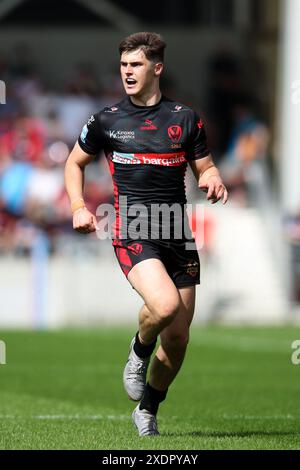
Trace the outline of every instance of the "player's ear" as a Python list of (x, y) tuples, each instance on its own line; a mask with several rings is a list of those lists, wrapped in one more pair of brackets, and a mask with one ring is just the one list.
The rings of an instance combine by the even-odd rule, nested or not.
[(156, 63), (154, 67), (154, 72), (156, 76), (160, 76), (163, 70), (163, 63)]

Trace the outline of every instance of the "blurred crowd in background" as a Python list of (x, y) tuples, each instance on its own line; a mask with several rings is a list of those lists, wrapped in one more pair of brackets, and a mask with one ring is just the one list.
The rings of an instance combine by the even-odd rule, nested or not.
[[(65, 84), (60, 84), (55, 90), (49, 89), (45, 80), (41, 80), (38, 65), (34, 62), (26, 45), (21, 44), (16, 48), (14, 58), (0, 57), (0, 79), (6, 83), (6, 105), (0, 105), (0, 254), (13, 254), (22, 256), (30, 254), (37, 233), (47, 235), (51, 253), (59, 251), (63, 239), (66, 247), (71, 236), (82, 240), (82, 236), (73, 232), (69, 200), (64, 189), (64, 164), (80, 133), (83, 125), (91, 115), (106, 106), (110, 106), (122, 99), (123, 91), (118, 71), (108, 73), (100, 78), (90, 64), (82, 64), (73, 70)], [(231, 203), (241, 206), (261, 206), (270, 196), (268, 147), (269, 139), (268, 127), (260, 119), (259, 107), (247, 86), (240, 61), (229, 51), (220, 49), (207, 65), (207, 101), (201, 104), (207, 129), (209, 145), (230, 192)], [(87, 168), (85, 184), (85, 197), (89, 209), (95, 212), (98, 205), (104, 202), (113, 202), (113, 191), (111, 179), (105, 158), (99, 158)], [(175, 84), (166, 77), (162, 87), (164, 93), (175, 99), (179, 99)], [(198, 110), (198, 102), (188, 104)], [(192, 197), (200, 198), (193, 190)], [(187, 188), (193, 187), (188, 180)]]

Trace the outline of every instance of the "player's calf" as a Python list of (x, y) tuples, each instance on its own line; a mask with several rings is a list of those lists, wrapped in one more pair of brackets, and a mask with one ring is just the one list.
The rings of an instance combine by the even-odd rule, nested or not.
[(179, 333), (166, 334), (162, 334), (161, 345), (164, 350), (174, 361), (178, 360), (179, 362), (184, 357), (187, 347), (189, 340), (189, 335), (182, 332), (183, 333), (177, 332)]

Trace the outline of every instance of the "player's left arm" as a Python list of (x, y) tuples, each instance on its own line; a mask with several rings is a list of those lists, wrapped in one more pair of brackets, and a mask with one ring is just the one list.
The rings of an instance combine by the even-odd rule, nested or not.
[(208, 147), (207, 142), (205, 127), (203, 122), (194, 111), (191, 120), (191, 129), (188, 144), (188, 160), (197, 181), (199, 188), (206, 192), (207, 192), (207, 200), (211, 200), (213, 204), (222, 199), (224, 205), (227, 201), (228, 197), (228, 193), (220, 175), (219, 171), (215, 165)]
[(189, 163), (197, 181), (199, 188), (207, 193), (207, 200), (211, 200), (212, 204), (217, 202), (222, 199), (223, 204), (227, 203), (228, 197), (228, 192), (222, 180), (220, 173), (218, 169), (215, 165), (212, 158), (211, 153), (206, 156), (195, 160), (190, 160)]

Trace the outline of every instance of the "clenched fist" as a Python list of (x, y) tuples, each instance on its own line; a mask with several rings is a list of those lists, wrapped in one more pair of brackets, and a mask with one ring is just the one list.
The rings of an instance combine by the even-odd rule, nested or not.
[(87, 208), (83, 207), (76, 210), (73, 215), (73, 229), (79, 232), (84, 234), (93, 232), (97, 230), (97, 222), (96, 218)]

